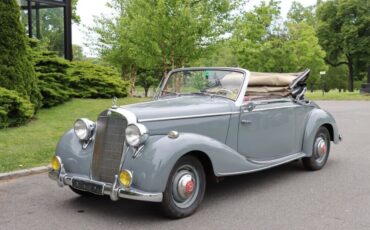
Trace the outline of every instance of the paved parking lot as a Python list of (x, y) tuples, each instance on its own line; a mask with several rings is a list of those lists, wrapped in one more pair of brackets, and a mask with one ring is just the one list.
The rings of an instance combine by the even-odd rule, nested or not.
[(319, 102), (320, 106), (329, 111), (335, 116), (340, 130), (344, 137), (344, 141), (339, 145), (332, 145), (331, 155), (327, 164), (323, 170), (315, 172), (306, 172), (298, 161), (262, 172), (242, 176), (228, 177), (222, 183), (209, 185), (202, 205), (195, 215), (185, 219), (177, 220), (168, 220), (161, 215), (158, 205), (127, 200), (113, 202), (106, 198), (84, 198), (74, 194), (66, 187), (62, 189), (58, 187), (54, 181), (49, 180), (46, 174), (34, 175), (13, 180), (0, 182), (0, 229), (138, 229), (370, 229), (370, 102)]

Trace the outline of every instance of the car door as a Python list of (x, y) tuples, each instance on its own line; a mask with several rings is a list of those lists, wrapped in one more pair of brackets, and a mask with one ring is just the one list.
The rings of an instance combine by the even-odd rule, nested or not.
[(257, 160), (273, 160), (295, 153), (295, 108), (298, 106), (289, 99), (275, 100), (256, 101), (248, 102), (241, 107), (238, 136), (238, 152), (246, 156), (247, 158)]

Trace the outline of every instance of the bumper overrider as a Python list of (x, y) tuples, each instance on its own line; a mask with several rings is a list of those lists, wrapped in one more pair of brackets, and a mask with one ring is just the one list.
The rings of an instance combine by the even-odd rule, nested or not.
[(98, 195), (110, 195), (111, 200), (115, 201), (121, 198), (144, 201), (153, 202), (161, 202), (163, 198), (163, 193), (154, 193), (142, 191), (131, 187), (125, 187), (121, 185), (118, 180), (118, 175), (115, 176), (115, 180), (114, 184), (97, 181), (91, 179), (76, 175), (70, 175), (66, 173), (62, 163), (58, 156), (58, 160), (60, 163), (59, 168), (56, 169), (52, 167), (49, 170), (49, 177), (57, 182), (60, 187), (67, 185), (79, 190), (89, 192)]

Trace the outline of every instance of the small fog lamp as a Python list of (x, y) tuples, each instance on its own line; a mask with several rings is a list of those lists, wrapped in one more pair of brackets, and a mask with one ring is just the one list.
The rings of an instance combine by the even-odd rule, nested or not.
[(51, 168), (55, 171), (59, 171), (61, 167), (61, 164), (59, 158), (56, 156), (54, 156), (51, 161)]
[(131, 185), (132, 181), (132, 173), (128, 170), (122, 170), (119, 175), (119, 182), (125, 187), (129, 187)]

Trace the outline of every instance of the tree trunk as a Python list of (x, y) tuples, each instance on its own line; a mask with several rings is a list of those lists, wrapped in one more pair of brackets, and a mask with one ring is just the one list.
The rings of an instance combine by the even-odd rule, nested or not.
[(352, 58), (350, 55), (347, 55), (348, 63), (349, 74), (348, 77), (348, 88), (349, 92), (353, 92), (354, 88), (353, 86), (354, 76), (353, 77), (354, 72)]
[(148, 97), (148, 93), (149, 87), (144, 87), (145, 97)]
[(135, 91), (136, 74), (136, 67), (133, 63), (130, 67), (129, 86), (130, 84), (129, 91), (129, 95), (132, 96), (134, 95)]

